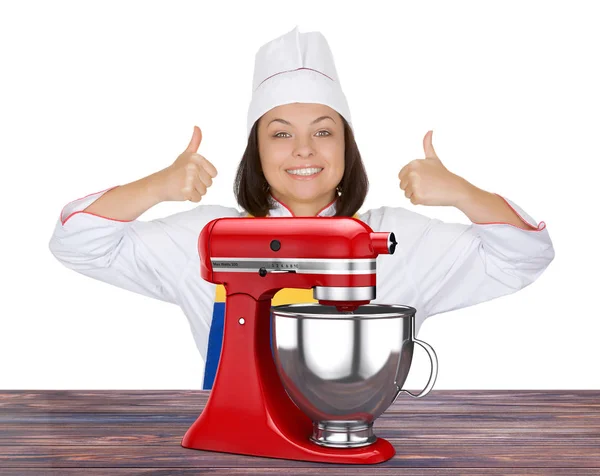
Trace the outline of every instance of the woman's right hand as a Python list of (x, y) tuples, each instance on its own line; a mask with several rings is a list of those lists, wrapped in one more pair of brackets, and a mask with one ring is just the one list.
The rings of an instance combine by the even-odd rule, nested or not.
[(217, 171), (213, 164), (197, 152), (202, 139), (202, 131), (195, 125), (192, 138), (186, 150), (177, 158), (173, 164), (157, 173), (159, 195), (161, 196), (161, 201), (185, 201), (200, 202), (201, 198), (206, 194), (207, 190), (212, 184), (212, 178), (217, 177)]

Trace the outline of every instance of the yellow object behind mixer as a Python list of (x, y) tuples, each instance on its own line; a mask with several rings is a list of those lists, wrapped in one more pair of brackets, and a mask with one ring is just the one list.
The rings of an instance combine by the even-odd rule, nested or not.
[[(313, 289), (285, 288), (277, 292), (272, 299), (272, 306), (308, 302), (318, 302), (313, 297)], [(216, 295), (215, 302), (225, 302), (226, 292), (223, 285), (217, 285), (216, 290)]]

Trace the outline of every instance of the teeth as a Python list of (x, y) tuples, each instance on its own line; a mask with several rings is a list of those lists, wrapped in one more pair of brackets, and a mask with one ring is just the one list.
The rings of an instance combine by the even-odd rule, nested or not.
[(296, 175), (300, 175), (307, 176), (315, 174), (324, 169), (320, 168), (306, 168), (304, 169), (287, 170), (288, 173)]

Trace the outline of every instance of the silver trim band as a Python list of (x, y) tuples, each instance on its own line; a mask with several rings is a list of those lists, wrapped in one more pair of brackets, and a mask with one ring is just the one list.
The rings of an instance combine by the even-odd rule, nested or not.
[(341, 287), (319, 286), (315, 286), (313, 292), (314, 299), (320, 300), (343, 301), (351, 301), (372, 300), (376, 299), (376, 286), (352, 287)]
[(375, 274), (376, 270), (376, 259), (330, 259), (282, 258), (272, 259), (270, 258), (211, 258), (211, 263), (214, 271), (220, 271), (254, 273), (258, 272), (262, 267), (268, 272), (292, 272), (306, 274)]

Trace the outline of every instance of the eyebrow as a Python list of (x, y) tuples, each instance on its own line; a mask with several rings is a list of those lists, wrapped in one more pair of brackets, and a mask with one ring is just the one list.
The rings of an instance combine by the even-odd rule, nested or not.
[[(335, 120), (334, 120), (329, 116), (322, 116), (318, 118), (311, 122), (311, 125), (326, 119), (331, 119), (335, 124)], [(269, 125), (273, 122), (277, 121), (287, 125), (292, 126), (293, 125), (289, 122), (285, 120), (280, 118), (276, 118), (269, 122), (268, 126)]]

